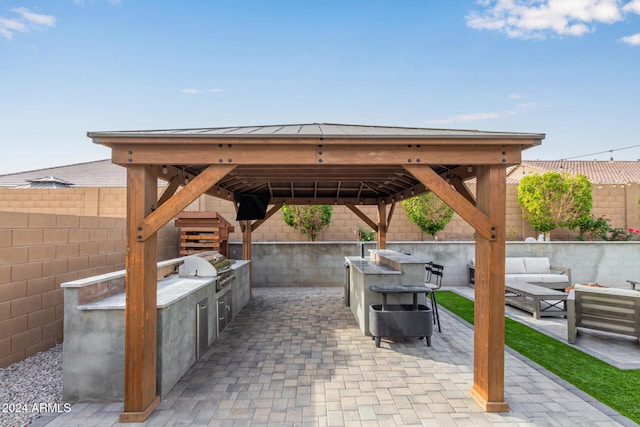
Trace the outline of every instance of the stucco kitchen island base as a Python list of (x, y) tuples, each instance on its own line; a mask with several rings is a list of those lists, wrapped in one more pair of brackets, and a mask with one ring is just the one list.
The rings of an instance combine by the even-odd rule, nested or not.
[[(372, 304), (382, 304), (382, 295), (371, 290), (371, 287), (380, 286), (424, 286), (425, 280), (425, 266), (428, 261), (420, 257), (408, 255), (390, 250), (370, 250), (368, 258), (356, 257), (345, 257), (345, 262), (348, 266), (349, 294), (349, 305), (362, 333), (366, 335), (372, 335), (369, 324), (370, 317), (369, 310)], [(388, 304), (414, 304), (413, 295), (407, 293), (388, 295)], [(418, 294), (416, 304), (426, 305), (426, 296)]]
[[(125, 312), (124, 271), (63, 283), (65, 313), (64, 317), (63, 382), (63, 399), (69, 402), (120, 401), (124, 400), (124, 332)], [(242, 309), (250, 299), (250, 261), (236, 261), (232, 266), (236, 278), (226, 287), (216, 292), (215, 279), (202, 277), (186, 278), (171, 276), (157, 281), (157, 395), (164, 397), (196, 360), (196, 311), (199, 304), (207, 297), (209, 306), (208, 319), (208, 344), (212, 344), (218, 336), (216, 301), (223, 297), (232, 299), (234, 315)], [(158, 268), (174, 268), (181, 263), (182, 258), (159, 263)], [(95, 299), (96, 293), (103, 296)]]

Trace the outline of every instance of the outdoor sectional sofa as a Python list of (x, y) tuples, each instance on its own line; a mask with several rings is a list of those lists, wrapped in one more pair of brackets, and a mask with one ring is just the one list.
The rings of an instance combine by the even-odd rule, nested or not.
[(640, 344), (640, 292), (635, 290), (586, 286), (578, 284), (571, 290), (567, 299), (567, 312), (568, 342), (574, 345), (579, 328), (589, 329), (615, 333), (635, 337)]
[(520, 282), (531, 283), (551, 289), (563, 290), (571, 285), (571, 270), (570, 268), (551, 265), (548, 257), (507, 257), (505, 264), (505, 282)]

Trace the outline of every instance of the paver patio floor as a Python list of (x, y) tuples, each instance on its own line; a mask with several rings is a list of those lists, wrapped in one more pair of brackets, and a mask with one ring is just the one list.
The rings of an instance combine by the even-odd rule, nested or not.
[[(510, 406), (508, 413), (485, 413), (469, 395), (473, 379), (473, 332), (472, 327), (441, 309), (442, 333), (434, 332), (431, 348), (422, 340), (382, 340), (381, 348), (376, 348), (371, 338), (362, 335), (349, 308), (343, 305), (343, 288), (255, 288), (252, 299), (214, 343), (206, 354), (176, 385), (143, 425), (282, 426), (499, 426), (637, 425), (508, 349), (505, 360), (505, 397)], [(39, 419), (32, 426), (115, 426), (123, 403), (79, 403), (72, 406), (71, 412)]]

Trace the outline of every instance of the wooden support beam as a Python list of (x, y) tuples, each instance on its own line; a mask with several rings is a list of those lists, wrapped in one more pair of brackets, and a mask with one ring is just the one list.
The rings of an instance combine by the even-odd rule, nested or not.
[(265, 217), (264, 219), (254, 221), (251, 225), (251, 231), (254, 231), (267, 220), (273, 215), (279, 211), (284, 204), (284, 202), (281, 202), (274, 205), (266, 212)]
[(181, 183), (178, 176), (176, 175), (169, 180), (167, 185), (164, 190), (157, 203), (157, 207), (161, 206), (175, 194)]
[(387, 231), (390, 227), (390, 223), (394, 213), (396, 205), (396, 202), (395, 202), (391, 204), (387, 217), (386, 226)]
[(378, 205), (378, 212), (377, 217), (378, 221), (377, 238), (377, 245), (378, 249), (386, 249), (386, 239), (387, 227), (386, 210), (386, 206), (383, 201), (380, 201)]
[(191, 203), (236, 167), (233, 165), (210, 165), (192, 180), (180, 191), (174, 195), (139, 223), (137, 237), (138, 241), (144, 241), (150, 236), (154, 234), (163, 226), (182, 211)]
[(474, 382), (471, 392), (472, 397), (488, 412), (504, 412), (509, 410), (509, 406), (504, 399), (504, 367), (505, 287), (506, 225), (506, 168), (502, 166), (478, 166), (477, 205), (496, 225), (496, 239), (488, 239), (480, 234), (476, 234), (475, 263), (475, 296), (474, 333)]
[(159, 403), (160, 397), (156, 395), (157, 327), (157, 236), (154, 232), (144, 242), (137, 239), (137, 224), (141, 223), (157, 201), (157, 175), (154, 167), (137, 165), (127, 168), (127, 187), (126, 270), (125, 342), (124, 409), (119, 418), (121, 422), (143, 422)]
[(464, 196), (459, 193), (448, 183), (427, 165), (413, 165), (404, 167), (409, 172), (452, 208), (466, 221), (473, 226), (477, 233), (490, 240), (496, 240), (496, 227), (493, 221), (475, 206), (470, 203)]
[(378, 224), (373, 220), (368, 217), (365, 213), (360, 210), (352, 203), (345, 203), (345, 206), (355, 214), (369, 226), (373, 230), (377, 232), (378, 230)]
[[(252, 234), (251, 221), (247, 220), (240, 221), (242, 233), (242, 260), (251, 260), (252, 258), (251, 244), (252, 244)], [(250, 289), (250, 299), (252, 296), (252, 265), (250, 265), (249, 273)]]
[(476, 201), (475, 197), (466, 184), (460, 177), (456, 176), (451, 178), (451, 183), (456, 190), (468, 201), (473, 205), (476, 206)]
[[(186, 138), (181, 139), (181, 143), (177, 144), (172, 140), (170, 144), (144, 143), (142, 138), (138, 138), (130, 144), (119, 144), (112, 146), (112, 162), (124, 166), (134, 164), (151, 164), (162, 165), (168, 162), (175, 165), (215, 164), (270, 165), (294, 164), (299, 165), (385, 165), (401, 164), (405, 165), (424, 164), (488, 164), (515, 165), (521, 162), (521, 145), (504, 145), (504, 141), (474, 140), (449, 140), (444, 144), (430, 145), (436, 141), (425, 141), (408, 144), (406, 140), (390, 140), (388, 144), (382, 143), (382, 139), (369, 140), (365, 145), (360, 139), (344, 139), (339, 145), (331, 143), (329, 139), (296, 144), (287, 139), (278, 140), (278, 144), (273, 145), (259, 139), (255, 144), (238, 143), (220, 146), (220, 141), (190, 141)], [(359, 147), (354, 151), (354, 145)], [(322, 150), (318, 149), (321, 144)]]

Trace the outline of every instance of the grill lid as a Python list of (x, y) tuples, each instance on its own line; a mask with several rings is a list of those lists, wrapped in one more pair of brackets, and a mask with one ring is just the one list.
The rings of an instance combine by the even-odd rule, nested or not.
[(208, 251), (197, 254), (188, 256), (184, 258), (184, 262), (179, 267), (178, 271), (180, 276), (216, 277), (222, 272), (230, 269), (232, 262), (223, 255), (216, 251)]

